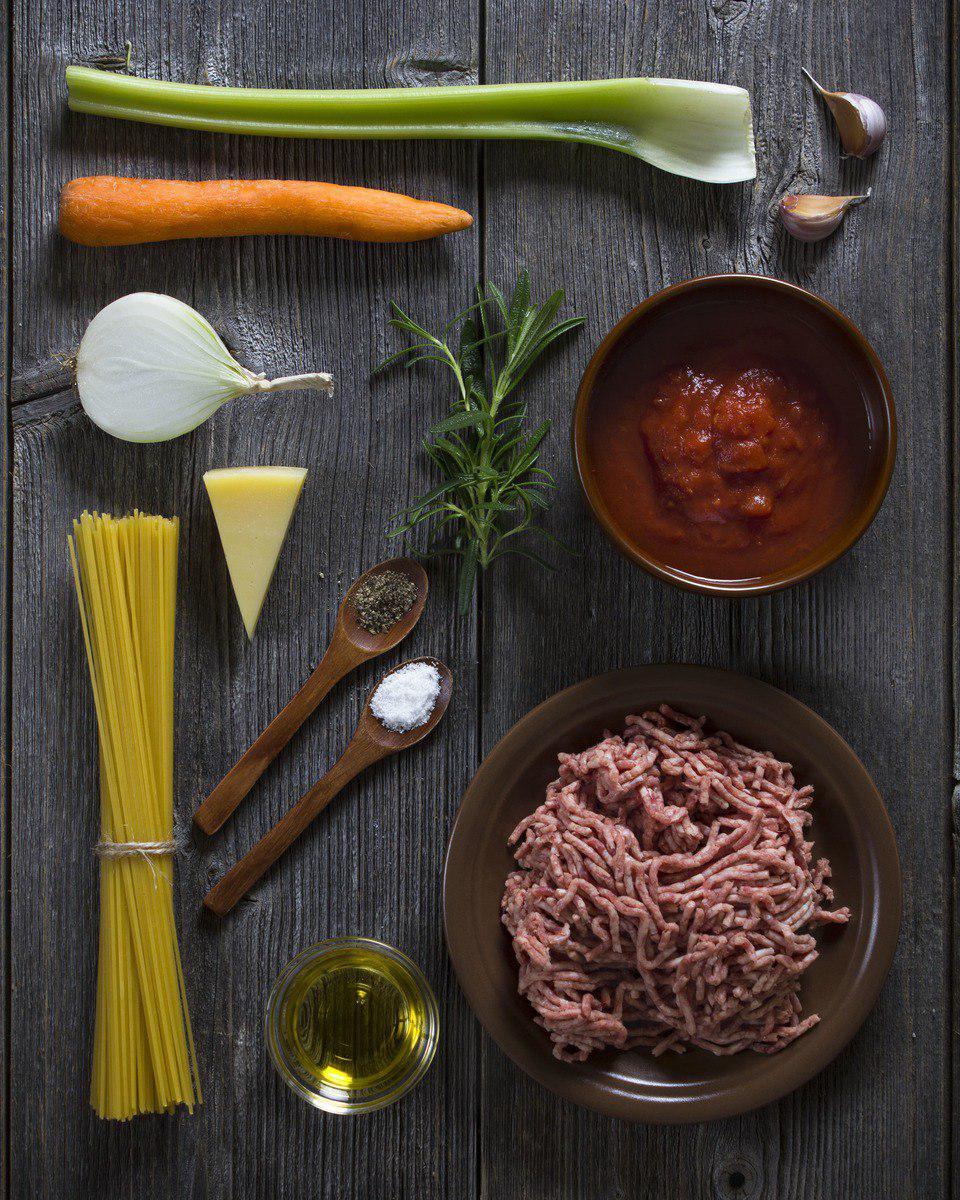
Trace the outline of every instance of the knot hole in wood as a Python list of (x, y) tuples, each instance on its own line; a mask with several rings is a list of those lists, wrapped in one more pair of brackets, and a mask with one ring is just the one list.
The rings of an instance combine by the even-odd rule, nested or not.
[(714, 1167), (713, 1182), (715, 1200), (759, 1200), (761, 1193), (761, 1172), (758, 1166), (743, 1155), (735, 1155), (726, 1157)]

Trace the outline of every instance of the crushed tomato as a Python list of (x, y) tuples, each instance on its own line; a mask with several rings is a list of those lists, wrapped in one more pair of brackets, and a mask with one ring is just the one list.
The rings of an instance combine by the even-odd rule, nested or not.
[(752, 579), (792, 565), (814, 550), (849, 511), (861, 482), (866, 456), (866, 428), (844, 420), (814, 380), (799, 364), (768, 360), (762, 344), (744, 338), (734, 344), (683, 359), (645, 384), (625, 380), (600, 398), (592, 424), (591, 451), (601, 492), (614, 520), (635, 541), (672, 566), (699, 577), (719, 579)]

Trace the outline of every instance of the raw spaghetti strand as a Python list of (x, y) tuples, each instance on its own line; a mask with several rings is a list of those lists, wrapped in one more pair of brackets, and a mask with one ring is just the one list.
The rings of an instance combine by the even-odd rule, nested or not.
[(173, 667), (178, 521), (139, 513), (121, 519), (84, 512), (68, 540), (99, 731), (101, 810), (100, 842), (100, 928), (91, 1103), (99, 1117), (126, 1120), (140, 1113), (168, 1111), (183, 1103), (191, 1111), (201, 1098), (173, 911)]

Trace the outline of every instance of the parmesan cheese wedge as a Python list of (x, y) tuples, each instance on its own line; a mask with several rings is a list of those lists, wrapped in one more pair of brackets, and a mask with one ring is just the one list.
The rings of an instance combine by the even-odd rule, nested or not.
[(265, 466), (209, 470), (203, 477), (219, 532), (233, 588), (248, 636), (252, 639), (307, 473), (305, 468)]

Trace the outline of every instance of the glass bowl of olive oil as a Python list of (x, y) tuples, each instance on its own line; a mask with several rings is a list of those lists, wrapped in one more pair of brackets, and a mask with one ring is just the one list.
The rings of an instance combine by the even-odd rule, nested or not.
[(368, 938), (336, 938), (311, 946), (287, 964), (272, 989), (266, 1012), (266, 1036), (270, 1054), (282, 1078), (302, 1099), (327, 1112), (346, 1114), (374, 1111), (399, 1099), (423, 1077), (434, 1058), (439, 1032), (438, 1005), (429, 984), (416, 964), (391, 946)]

